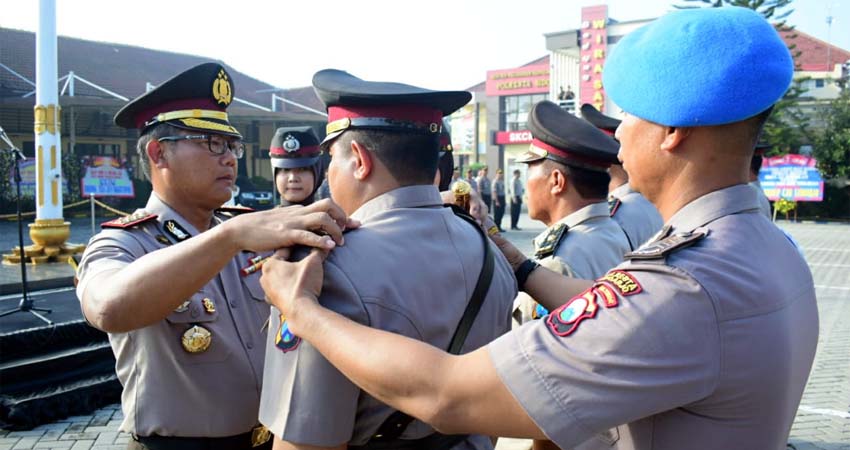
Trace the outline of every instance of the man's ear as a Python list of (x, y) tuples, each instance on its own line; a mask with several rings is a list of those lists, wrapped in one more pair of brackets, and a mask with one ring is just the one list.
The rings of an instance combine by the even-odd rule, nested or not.
[(165, 152), (165, 146), (160, 142), (152, 138), (147, 144), (145, 148), (145, 152), (150, 161), (152, 166), (159, 168), (163, 168), (167, 167), (167, 161), (164, 154)]
[(567, 188), (568, 179), (565, 171), (559, 168), (554, 168), (551, 172), (549, 176), (550, 190), (551, 195), (558, 195), (564, 192)]
[(360, 181), (367, 179), (372, 172), (374, 167), (373, 155), (371, 153), (367, 148), (356, 141), (352, 139), (351, 146), (351, 152), (354, 165), (354, 178)]
[(686, 127), (666, 127), (665, 132), (665, 137), (660, 146), (661, 149), (667, 151), (674, 151), (691, 135), (692, 128)]

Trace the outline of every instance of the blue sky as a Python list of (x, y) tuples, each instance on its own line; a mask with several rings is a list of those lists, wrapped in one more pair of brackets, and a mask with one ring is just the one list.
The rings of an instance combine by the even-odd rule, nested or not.
[[(309, 86), (313, 72), (328, 67), (340, 68), (366, 79), (400, 81), (436, 89), (463, 89), (484, 80), (486, 70), (513, 67), (547, 54), (543, 34), (579, 27), (581, 7), (607, 3), (610, 17), (622, 21), (656, 17), (686, 2), (665, 0), (497, 0), (361, 1), (329, 0), (291, 1), (152, 0), (132, 2), (111, 0), (58, 0), (57, 28), (60, 35), (140, 46), (219, 59), (245, 73), (279, 87)], [(787, 21), (803, 31), (850, 51), (850, 0), (795, 0), (791, 6), (795, 11)], [(0, 23), (2, 27), (35, 31), (37, 27), (37, 0), (0, 0)], [(833, 17), (831, 37), (825, 19), (830, 12)]]

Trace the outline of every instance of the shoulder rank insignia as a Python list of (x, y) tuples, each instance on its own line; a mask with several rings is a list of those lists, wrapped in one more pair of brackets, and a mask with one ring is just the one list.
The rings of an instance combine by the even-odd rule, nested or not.
[(191, 237), (187, 230), (186, 230), (174, 220), (168, 220), (164, 222), (165, 232), (177, 241), (181, 242)]
[(596, 299), (597, 294), (594, 288), (589, 288), (549, 314), (546, 318), (546, 322), (551, 331), (556, 335), (562, 337), (568, 336), (576, 330), (581, 322), (586, 319), (595, 317), (598, 307)]
[(143, 210), (138, 210), (132, 214), (100, 224), (102, 228), (109, 228), (124, 229), (158, 218), (157, 214), (150, 214)]
[(285, 318), (281, 313), (280, 318), (280, 325), (275, 337), (275, 346), (285, 353), (295, 350), (301, 342), (301, 339), (293, 334), (289, 329)]
[(624, 255), (625, 259), (635, 260), (658, 259), (675, 250), (684, 248), (693, 244), (707, 235), (708, 230), (673, 234), (649, 245), (627, 253)]
[(230, 217), (234, 217), (241, 214), (254, 212), (257, 211), (252, 208), (240, 206), (226, 206), (218, 208), (214, 211), (217, 213), (222, 213), (222, 214)]
[(620, 199), (609, 195), (608, 200), (608, 204), (609, 216), (613, 217), (618, 209), (622, 203)]
[(559, 223), (551, 227), (550, 227), (546, 235), (542, 238), (540, 242), (535, 242), (535, 255), (536, 259), (541, 259), (554, 254), (563, 238), (567, 235), (569, 227), (565, 224)]

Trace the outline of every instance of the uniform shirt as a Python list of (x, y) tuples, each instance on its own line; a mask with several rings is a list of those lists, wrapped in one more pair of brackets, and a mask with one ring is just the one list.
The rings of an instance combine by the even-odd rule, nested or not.
[[(566, 225), (567, 229), (566, 234), (557, 245), (553, 254), (537, 259), (540, 264), (554, 271), (574, 278), (595, 279), (622, 262), (625, 253), (630, 250), (625, 234), (618, 224), (610, 218), (607, 202), (599, 202), (584, 207), (566, 216), (548, 228), (534, 239), (536, 250), (540, 247), (554, 228)], [(514, 316), (521, 324), (536, 317), (534, 311), (536, 307), (535, 301), (525, 293), (520, 293), (514, 304)]]
[(637, 248), (662, 229), (663, 221), (655, 206), (639, 193), (631, 189), (627, 182), (609, 193), (609, 204), (612, 208), (611, 216), (620, 226), (627, 236), (631, 250)]
[(759, 212), (755, 190), (744, 183), (707, 194), (686, 205), (671, 218), (660, 237), (637, 251), (660, 248), (693, 231), (706, 233), (705, 237), (651, 259), (630, 259), (593, 287), (545, 317), (491, 343), (488, 350), (501, 379), (543, 432), (561, 448), (571, 448), (590, 439), (580, 448), (611, 448), (623, 450), (784, 449), (814, 358), (818, 334), (818, 314), (812, 277), (808, 266), (785, 236)]
[(514, 178), (512, 181), (512, 186), (511, 195), (515, 197), (522, 197), (524, 193), (524, 188), (522, 180), (518, 178)]
[[(239, 269), (248, 266), (252, 253), (241, 253), (231, 260), (220, 273), (189, 298), (184, 310), (181, 306), (163, 320), (143, 328), (124, 333), (109, 333), (109, 340), (116, 358), (116, 373), (123, 387), (122, 399), (123, 421), (120, 430), (142, 436), (223, 437), (248, 432), (256, 425), (260, 397), (265, 335), (261, 329), (269, 313), (259, 281), (260, 271), (242, 278)], [(99, 288), (90, 282), (97, 274), (107, 270), (124, 268), (144, 255), (177, 243), (179, 238), (200, 234), (193, 226), (153, 193), (143, 211), (158, 215), (157, 219), (124, 229), (105, 229), (91, 239), (79, 265), (77, 295), (81, 300), (85, 291)], [(212, 335), (210, 348), (200, 353), (190, 353), (182, 347), (181, 336), (194, 325), (207, 329)], [(203, 303), (204, 298), (214, 302), (214, 312), (208, 312)], [(226, 217), (217, 214), (211, 226), (219, 225)], [(174, 224), (179, 227), (177, 232), (169, 232), (167, 227)]]
[(505, 185), (504, 180), (500, 180), (498, 179), (493, 182), (493, 195), (497, 196), (498, 197), (504, 197), (505, 195)]
[(491, 196), (491, 183), (490, 179), (485, 176), (481, 176), (476, 179), (478, 186), (478, 192), (485, 196)]
[(772, 220), (771, 204), (769, 200), (765, 194), (758, 180), (756, 180), (749, 183), (758, 193), (759, 209), (767, 218)]
[[(372, 199), (351, 215), (362, 223), (360, 228), (347, 232), (345, 245), (334, 249), (324, 264), (324, 282), (320, 299), (321, 304), (360, 323), (427, 342), (439, 348), (446, 349), (475, 287), (483, 261), (483, 244), (480, 236), (470, 224), (454, 216), (450, 209), (442, 207), (441, 197), (434, 186), (410, 186), (396, 189)], [(393, 411), (357, 387), (321, 356), (309, 342), (301, 341), (286, 353), (274, 345), (274, 333), (269, 333), (260, 420), (278, 437), (291, 442), (321, 446), (338, 445), (345, 442), (357, 445), (365, 443)], [(465, 342), (463, 353), (487, 344), (510, 328), (510, 303), (517, 292), (515, 279), (509, 265), (497, 248), (491, 244), (495, 267), (489, 292)], [(414, 420), (401, 437), (405, 439), (418, 439), (432, 433), (433, 428)], [(486, 436), (475, 435), (460, 444), (455, 449), (490, 449), (492, 445)], [(273, 307), (270, 330), (277, 330), (281, 321)]]

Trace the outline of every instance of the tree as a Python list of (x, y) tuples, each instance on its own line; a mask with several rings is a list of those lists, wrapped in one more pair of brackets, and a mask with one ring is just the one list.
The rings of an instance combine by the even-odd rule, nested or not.
[(850, 90), (844, 89), (838, 98), (832, 101), (828, 107), (823, 109), (820, 114), (824, 124), (824, 129), (816, 135), (813, 154), (819, 163), (819, 168), (824, 178), (837, 178), (850, 177)]
[[(782, 98), (774, 106), (773, 110), (765, 125), (761, 139), (772, 145), (767, 156), (779, 155), (796, 152), (802, 144), (814, 142), (814, 137), (809, 129), (809, 119), (797, 106), (805, 90), (802, 85), (807, 79), (802, 77), (794, 80), (791, 86)], [(754, 10), (772, 23), (779, 33), (790, 33), (785, 37), (789, 40), (793, 40), (797, 35), (793, 33), (794, 27), (787, 24), (785, 20), (794, 10), (788, 8), (793, 0), (683, 0), (687, 4), (674, 6), (680, 9), (688, 9), (704, 7), (738, 6)], [(788, 47), (797, 67), (796, 59), (801, 53), (792, 42)]]

